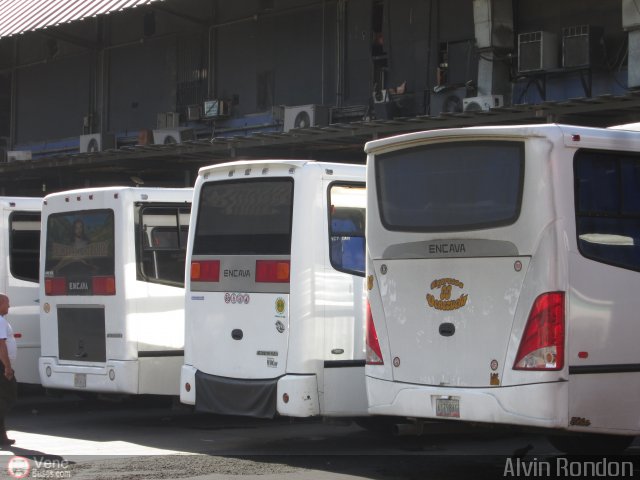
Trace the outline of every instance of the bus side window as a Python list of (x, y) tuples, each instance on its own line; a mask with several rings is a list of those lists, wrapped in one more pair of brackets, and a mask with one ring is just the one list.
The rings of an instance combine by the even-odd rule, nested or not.
[(151, 282), (182, 286), (184, 282), (184, 274), (186, 254), (186, 241), (188, 233), (188, 222), (189, 210), (182, 207), (178, 208), (167, 206), (146, 206), (141, 209), (139, 227), (141, 238), (141, 245), (139, 253), (140, 279)]
[(358, 274), (363, 275), (365, 267), (364, 262), (365, 249), (364, 236), (364, 209), (352, 208), (336, 207), (332, 205), (331, 210), (330, 245), (331, 263), (336, 269)]
[(576, 219), (579, 249), (583, 255), (594, 260), (632, 270), (640, 270), (640, 193), (640, 161), (637, 157), (626, 154), (613, 152), (577, 152), (575, 164), (576, 188)]
[(10, 217), (10, 250), (9, 254), (10, 262), (10, 270), (12, 275), (17, 278), (33, 282), (38, 282), (40, 239), (40, 213), (22, 212), (13, 212)]

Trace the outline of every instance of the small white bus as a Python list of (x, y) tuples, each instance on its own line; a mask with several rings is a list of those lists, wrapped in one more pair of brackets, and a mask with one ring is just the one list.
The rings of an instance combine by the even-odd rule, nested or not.
[(0, 197), (2, 235), (0, 235), (0, 249), (3, 259), (0, 277), (0, 290), (9, 296), (11, 305), (7, 318), (12, 325), (17, 346), (17, 358), (14, 365), (16, 378), (19, 383), (32, 384), (40, 384), (38, 369), (38, 359), (40, 355), (40, 337), (38, 291), (38, 277), (40, 234), (40, 215), (42, 204), (42, 198), (24, 197)]
[(640, 320), (640, 133), (549, 124), (532, 126), (479, 127), (422, 132), (367, 142), (367, 278), (368, 298), (366, 379), (370, 413), (417, 419), (448, 419), (543, 428), (556, 446), (569, 453), (601, 452), (624, 449), (640, 431)]
[(277, 414), (291, 417), (366, 415), (367, 407), (364, 377), (364, 226), (366, 197), (363, 166), (298, 160), (266, 160), (222, 164), (201, 169), (194, 190), (193, 226), (190, 231), (187, 251), (185, 364), (182, 370), (180, 394), (182, 403), (194, 405), (197, 411), (270, 418)]
[(46, 196), (43, 203), (40, 285), (42, 348), (38, 367), (42, 384), (45, 388), (116, 394), (139, 394), (178, 395), (178, 385), (184, 350), (184, 266), (192, 193), (192, 189), (109, 187), (66, 191)]

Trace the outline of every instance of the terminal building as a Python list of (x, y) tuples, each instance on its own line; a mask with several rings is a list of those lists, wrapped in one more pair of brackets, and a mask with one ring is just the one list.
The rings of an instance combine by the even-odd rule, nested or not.
[(199, 167), (236, 159), (295, 158), (364, 163), (363, 145), (368, 140), (414, 131), (463, 126), (557, 122), (602, 127), (634, 122), (640, 117), (640, 10), (634, 0), (273, 0), (105, 0), (85, 3), (71, 0), (0, 0), (0, 195), (41, 195), (71, 188), (113, 185), (192, 186)]

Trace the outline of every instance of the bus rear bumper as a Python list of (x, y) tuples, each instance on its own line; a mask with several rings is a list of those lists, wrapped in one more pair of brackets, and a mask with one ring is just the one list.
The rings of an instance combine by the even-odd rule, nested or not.
[(320, 414), (317, 379), (316, 375), (286, 375), (278, 380), (277, 385), (277, 410), (280, 415), (294, 417), (306, 417), (315, 416)]
[(181, 369), (180, 382), (179, 392), (180, 390), (180, 402), (189, 405), (195, 405), (196, 401), (196, 382), (195, 378), (197, 370), (194, 366), (184, 364)]
[(42, 386), (46, 388), (105, 393), (132, 394), (139, 394), (138, 381), (139, 361), (109, 361), (103, 366), (66, 365), (61, 363), (54, 357), (39, 357), (39, 372)]
[(369, 406), (369, 413), (373, 415), (386, 415), (416, 418), (442, 419), (547, 428), (567, 428), (568, 382), (543, 383), (505, 387), (477, 388), (453, 388), (425, 386), (388, 381), (367, 376), (366, 381)]

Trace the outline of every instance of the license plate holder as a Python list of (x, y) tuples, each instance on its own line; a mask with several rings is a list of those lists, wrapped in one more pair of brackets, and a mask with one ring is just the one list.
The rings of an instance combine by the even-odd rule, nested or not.
[(74, 376), (74, 387), (79, 388), (86, 388), (86, 373), (75, 373)]
[(460, 418), (459, 398), (436, 398), (436, 417), (453, 418)]

